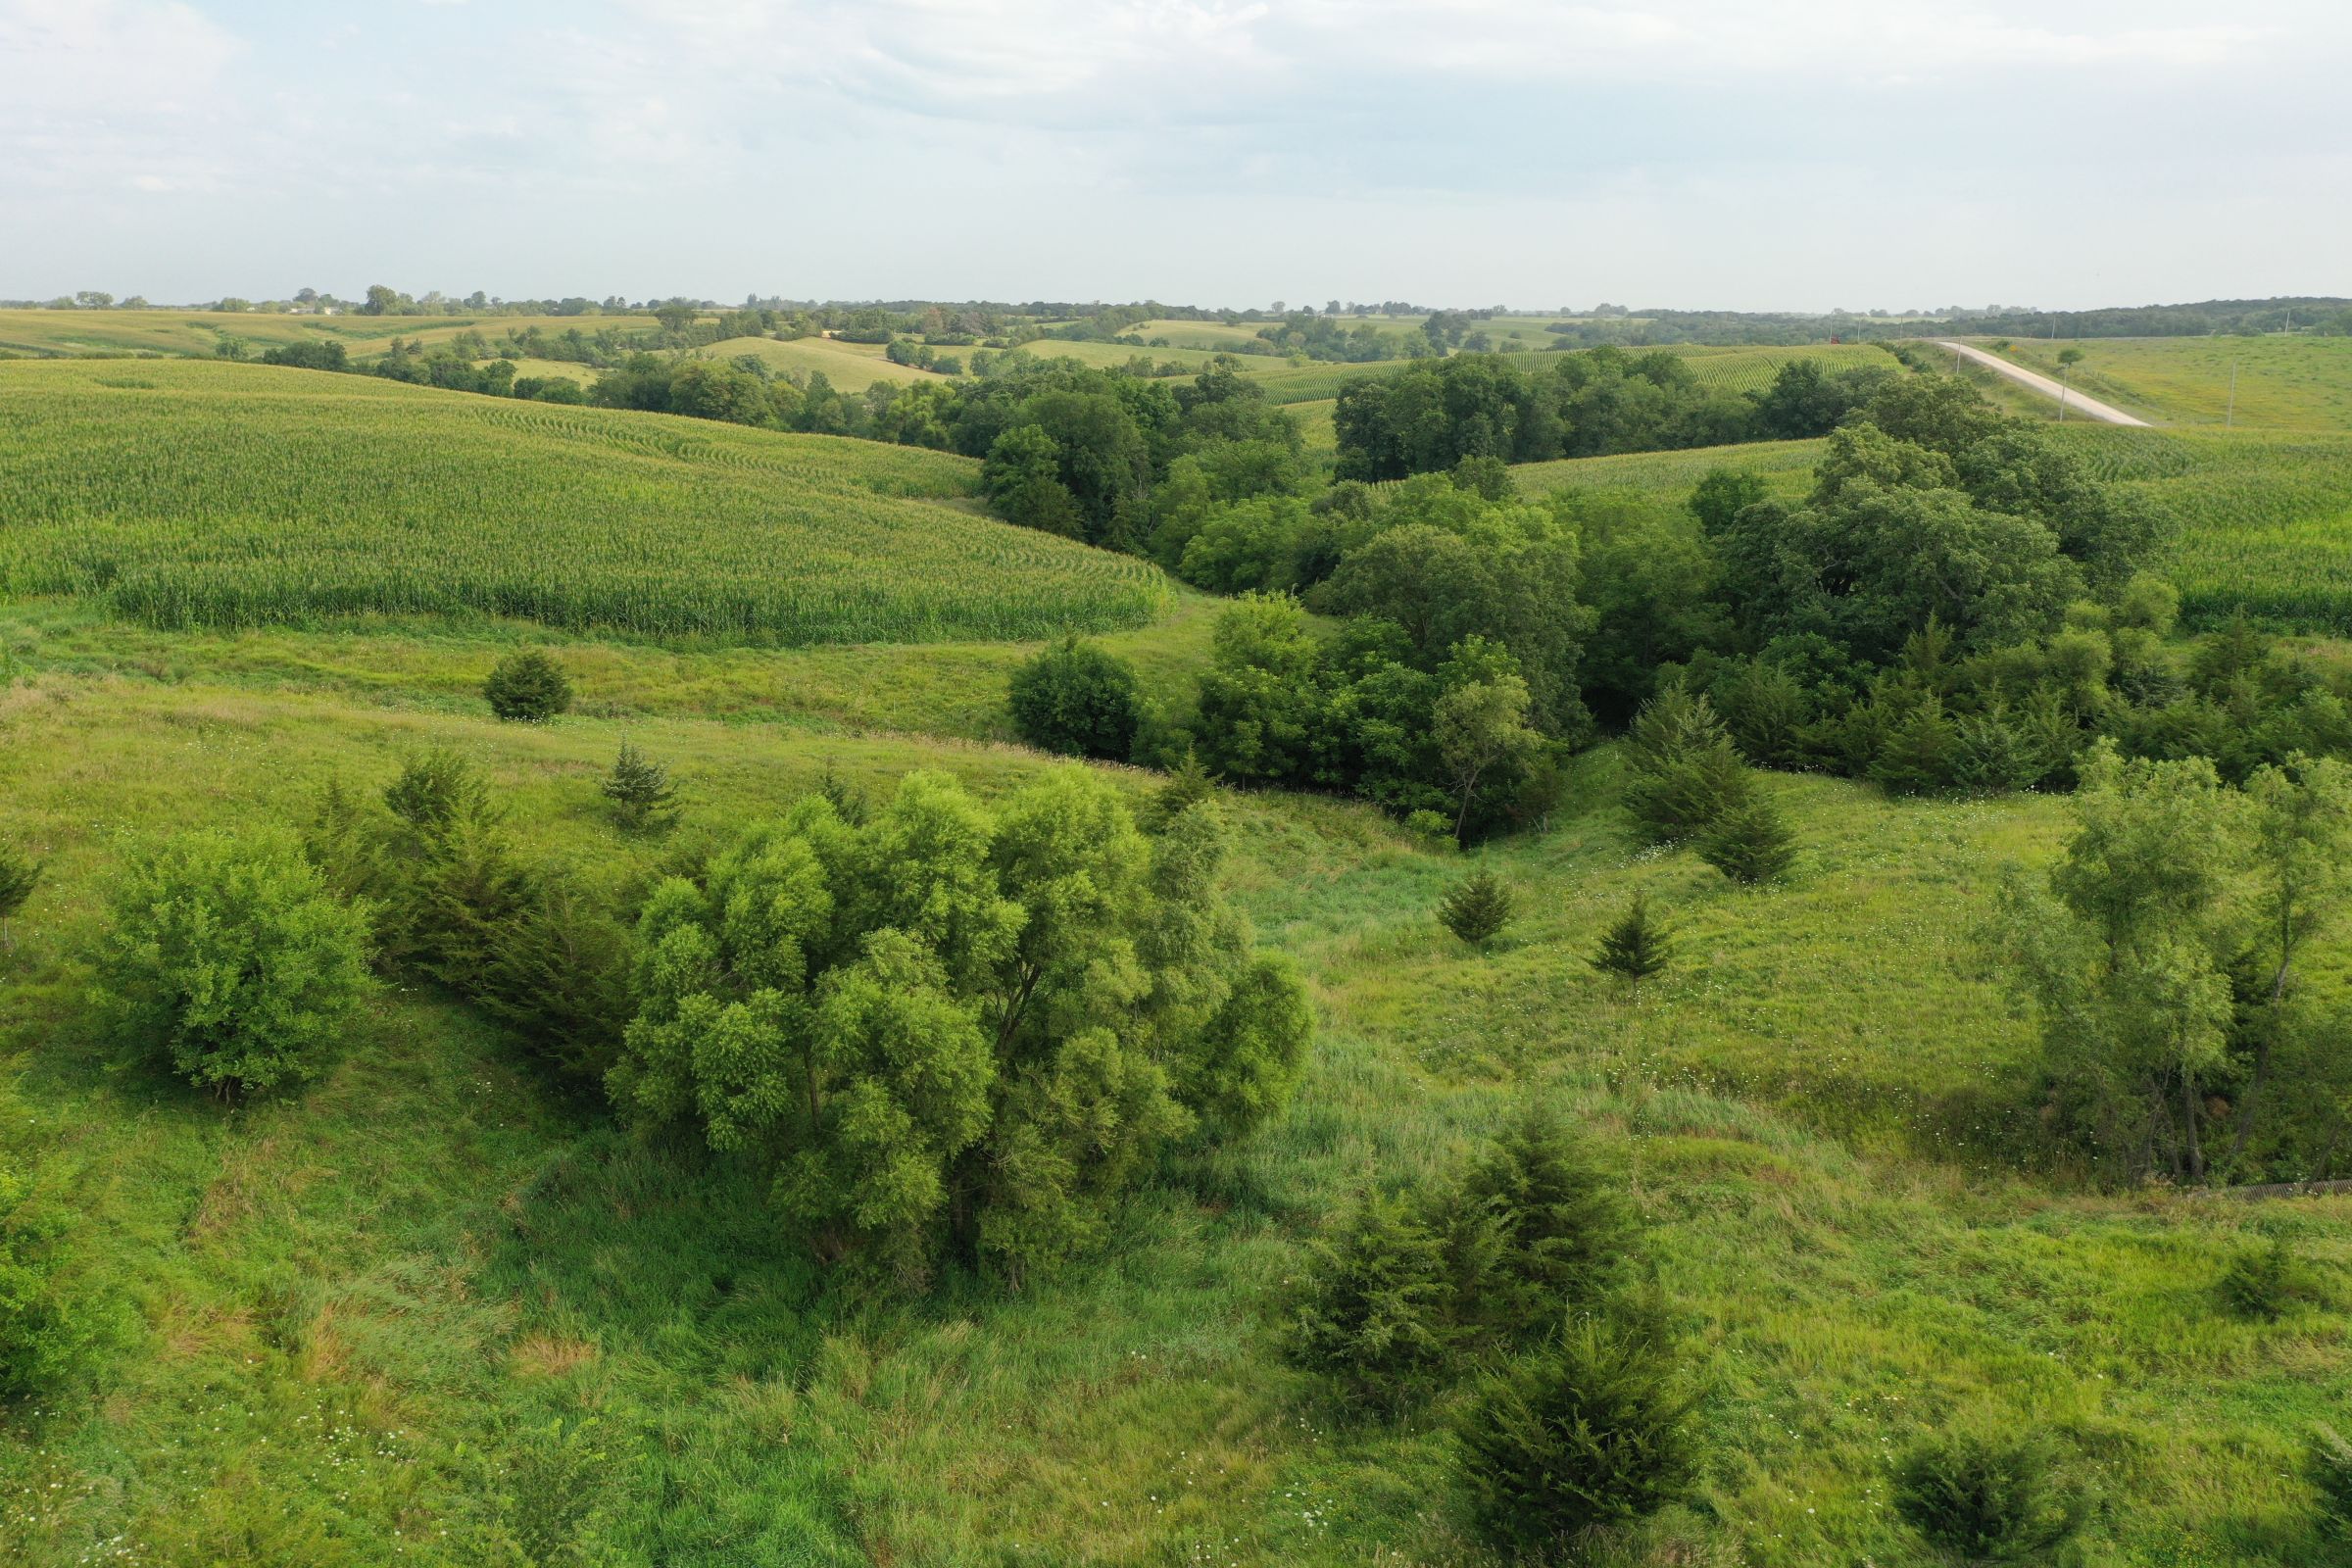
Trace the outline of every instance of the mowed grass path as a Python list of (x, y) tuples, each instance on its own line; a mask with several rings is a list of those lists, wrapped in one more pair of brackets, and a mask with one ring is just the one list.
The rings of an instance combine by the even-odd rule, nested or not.
[(679, 417), (550, 406), (408, 387), (368, 378), (229, 364), (0, 363), (0, 592), (89, 596), (122, 616), (156, 626), (240, 627), (348, 617), (469, 616), (525, 618), (559, 630), (760, 644), (1013, 638), (1142, 625), (1168, 608), (1171, 589), (1156, 567), (988, 518), (970, 498), (977, 466), (955, 456), (840, 438), (762, 432)]

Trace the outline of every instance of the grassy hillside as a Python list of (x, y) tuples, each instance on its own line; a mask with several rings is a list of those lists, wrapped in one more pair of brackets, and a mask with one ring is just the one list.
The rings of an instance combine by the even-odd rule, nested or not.
[(340, 616), (522, 617), (556, 628), (764, 643), (991, 638), (1143, 624), (1167, 607), (1169, 589), (1153, 567), (986, 518), (968, 500), (975, 466), (953, 456), (842, 439), (746, 430), (707, 421), (494, 400), (358, 377), (231, 365), (34, 363), (0, 364), (0, 416), (15, 436), (0, 456), (12, 525), (0, 543), (0, 582), (12, 593), (82, 595), (150, 625), (244, 626)]
[(1511, 473), (1521, 493), (1534, 498), (1571, 487), (1637, 491), (1680, 500), (1688, 495), (1705, 474), (1721, 466), (1762, 475), (1774, 494), (1791, 496), (1806, 492), (1825, 445), (1824, 441), (1749, 442), (1732, 446), (1576, 459), (1513, 466)]
[[(389, 993), (321, 1082), (231, 1112), (135, 1065), (89, 1025), (77, 956), (96, 917), (94, 886), (130, 834), (295, 812), (324, 777), (375, 782), (416, 747), (450, 743), (484, 761), (536, 846), (618, 878), (664, 852), (605, 828), (594, 784), (624, 731), (677, 769), (695, 836), (772, 808), (827, 768), (877, 788), (911, 765), (946, 766), (992, 793), (1044, 765), (1014, 749), (603, 710), (648, 652), (612, 648), (580, 667), (584, 715), (522, 729), (445, 699), (423, 662), (367, 702), (302, 684), (85, 674), (26, 658), (0, 708), (0, 828), (51, 858), (52, 884), (20, 929), (0, 1039), (15, 1084), (0, 1139), (40, 1160), (43, 1200), (78, 1219), (66, 1244), (71, 1287), (120, 1307), (101, 1396), (27, 1408), (0, 1436), (0, 1557), (60, 1565), (115, 1542), (135, 1561), (288, 1565), (478, 1561), (518, 1434), (593, 1417), (594, 1541), (613, 1558), (685, 1564), (1262, 1562), (1480, 1564), (1440, 1496), (1444, 1407), (1394, 1427), (1338, 1422), (1273, 1354), (1272, 1317), (1308, 1238), (1352, 1190), (1434, 1169), (1536, 1084), (1556, 1087), (1631, 1171), (1674, 1312), (1709, 1354), (1707, 1511), (1666, 1520), (1650, 1562), (1922, 1564), (1885, 1510), (1884, 1454), (1958, 1412), (2049, 1427), (2093, 1456), (2102, 1492), (2091, 1564), (2310, 1562), (2291, 1454), (2300, 1426), (2352, 1396), (2352, 1347), (2328, 1310), (2250, 1324), (2221, 1311), (2213, 1281), (2260, 1237), (2291, 1234), (2339, 1294), (2352, 1257), (2343, 1200), (2269, 1209), (2150, 1194), (2111, 1200), (2041, 1189), (1998, 1173), (2030, 1031), (1969, 938), (2001, 864), (2048, 855), (2064, 807), (2046, 799), (1891, 806), (1854, 785), (1782, 781), (1806, 858), (1788, 890), (1740, 893), (1687, 857), (1636, 851), (1619, 822), (1608, 757), (1587, 763), (1568, 818), (1491, 857), (1530, 912), (1491, 958), (1461, 949), (1428, 913), (1462, 862), (1416, 847), (1369, 812), (1307, 799), (1237, 797), (1241, 892), (1264, 934), (1306, 966), (1324, 1025), (1301, 1101), (1278, 1126), (1217, 1156), (1174, 1160), (1129, 1209), (1107, 1252), (1016, 1295), (971, 1287), (897, 1307), (830, 1293), (765, 1218), (758, 1179), (681, 1148), (634, 1143), (542, 1087), (491, 1031), (427, 994)], [(1633, 998), (1584, 965), (1599, 927), (1641, 887), (1680, 923), (1682, 963)], [(318, 634), (279, 633), (288, 655), (352, 646)]]
[(2166, 425), (2222, 425), (2230, 416), (2230, 373), (2235, 367), (2234, 426), (2314, 431), (2352, 431), (2352, 337), (2258, 336), (2011, 341), (2010, 359), (2052, 377), (2060, 373), (2055, 355), (2071, 347), (2084, 356), (2072, 369), (2073, 381), (2087, 393)]
[(858, 394), (877, 382), (908, 383), (936, 378), (933, 372), (888, 361), (883, 346), (846, 343), (834, 339), (813, 337), (783, 341), (757, 337), (727, 340), (696, 352), (702, 357), (724, 361), (747, 355), (758, 358), (775, 372), (823, 373), (838, 390)]

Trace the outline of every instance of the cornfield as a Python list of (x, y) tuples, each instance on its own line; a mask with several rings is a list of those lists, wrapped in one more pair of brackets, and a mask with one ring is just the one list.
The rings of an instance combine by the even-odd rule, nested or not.
[(561, 630), (761, 644), (1015, 638), (1147, 624), (1169, 604), (1167, 581), (1147, 564), (991, 520), (971, 502), (975, 466), (954, 456), (838, 438), (761, 432), (681, 418), (514, 402), (275, 368), (189, 363), (0, 363), (0, 593), (97, 598), (119, 615), (162, 628), (307, 623), (351, 616), (520, 616)]
[(2171, 571), (2181, 592), (2184, 620), (2206, 626), (2239, 612), (2281, 629), (2352, 635), (2352, 438), (2343, 435), (2164, 430), (2076, 426), (2059, 433), (2099, 477), (2158, 498), (2178, 519), (2179, 535)]

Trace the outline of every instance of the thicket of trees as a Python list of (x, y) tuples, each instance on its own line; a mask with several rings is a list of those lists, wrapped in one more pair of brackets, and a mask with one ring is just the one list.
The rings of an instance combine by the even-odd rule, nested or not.
[(1791, 362), (1765, 394), (1743, 395), (1703, 388), (1682, 356), (1659, 351), (1635, 357), (1613, 346), (1559, 357), (1544, 368), (1523, 370), (1501, 355), (1463, 354), (1348, 382), (1340, 389), (1335, 416), (1339, 477), (1382, 481), (1453, 468), (1467, 458), (1515, 463), (1822, 435), (1833, 429), (1895, 375), (1895, 368), (1830, 371), (1813, 362)]

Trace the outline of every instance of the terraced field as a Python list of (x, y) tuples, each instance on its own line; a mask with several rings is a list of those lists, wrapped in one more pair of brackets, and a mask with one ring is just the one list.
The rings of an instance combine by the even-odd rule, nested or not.
[(837, 438), (761, 432), (683, 418), (486, 399), (365, 378), (235, 364), (0, 363), (0, 483), (9, 524), (0, 539), (0, 593), (96, 598), (118, 615), (159, 627), (297, 624), (345, 617), (518, 617), (567, 631), (760, 644), (1010, 638), (1144, 624), (1167, 608), (1170, 587), (1152, 566), (986, 518), (969, 500), (975, 466), (956, 456)]

